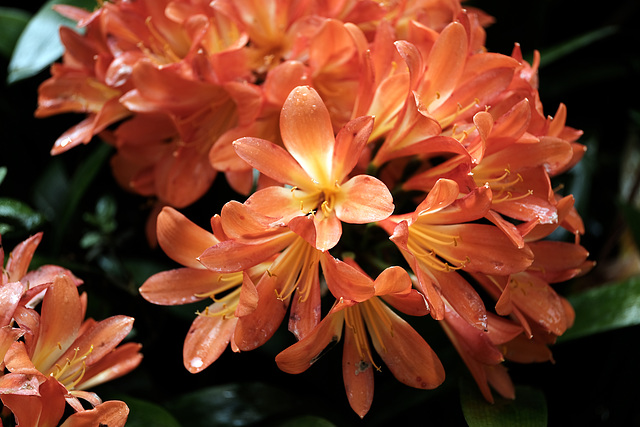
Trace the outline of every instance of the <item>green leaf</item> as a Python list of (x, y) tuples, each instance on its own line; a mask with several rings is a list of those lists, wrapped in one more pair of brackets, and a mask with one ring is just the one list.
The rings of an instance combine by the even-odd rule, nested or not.
[(244, 426), (263, 422), (269, 417), (279, 414), (285, 414), (295, 408), (295, 397), (280, 389), (261, 383), (247, 383), (245, 384), (229, 384), (202, 389), (182, 396), (167, 403), (166, 407), (183, 425), (191, 427)]
[(60, 57), (64, 50), (59, 38), (59, 26), (66, 26), (74, 27), (75, 23), (54, 11), (51, 7), (57, 4), (69, 4), (91, 10), (96, 6), (96, 0), (48, 0), (32, 18), (21, 33), (16, 44), (9, 64), (7, 82), (11, 83), (34, 76)]
[(470, 427), (547, 427), (547, 412), (546, 399), (541, 391), (526, 386), (516, 386), (516, 396), (515, 400), (506, 399), (498, 396), (493, 404), (487, 402), (478, 390), (476, 385), (469, 380), (464, 380), (461, 385), (461, 403), (464, 417)]
[(62, 241), (73, 216), (77, 213), (77, 207), (101, 168), (106, 162), (112, 151), (112, 147), (103, 143), (97, 143), (95, 149), (80, 165), (76, 170), (69, 184), (69, 190), (67, 199), (60, 216), (58, 220), (58, 225), (55, 230), (55, 241), (59, 243)]
[(0, 185), (3, 182), (7, 174), (7, 168), (5, 167), (0, 167)]
[(172, 414), (162, 407), (153, 403), (144, 400), (128, 397), (120, 398), (126, 403), (130, 410), (126, 425), (128, 427), (145, 427), (149, 426), (160, 427), (181, 427), (180, 423), (174, 418)]
[(26, 26), (31, 16), (28, 12), (19, 9), (0, 7), (0, 55), (9, 58), (13, 51), (17, 41), (20, 35)]
[(550, 64), (572, 53), (593, 43), (616, 33), (619, 29), (615, 26), (605, 26), (579, 36), (555, 46), (541, 52), (540, 67), (541, 68)]
[(23, 231), (27, 233), (31, 232), (43, 223), (44, 219), (43, 215), (36, 211), (26, 204), (17, 200), (9, 198), (0, 198), (0, 234), (6, 234), (15, 231)]
[(558, 343), (618, 328), (640, 324), (640, 276), (636, 276), (623, 281), (611, 284), (606, 284), (568, 297), (576, 313), (576, 319), (574, 325), (558, 339)]

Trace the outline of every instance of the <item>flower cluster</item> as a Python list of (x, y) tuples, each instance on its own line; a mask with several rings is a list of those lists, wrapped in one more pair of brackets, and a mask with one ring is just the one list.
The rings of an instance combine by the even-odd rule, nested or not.
[[(445, 372), (435, 352), (404, 317), (429, 315), (439, 322), (471, 372), (487, 401), (493, 399), (490, 386), (503, 396), (514, 398), (514, 389), (502, 361), (529, 362), (552, 359), (548, 346), (573, 323), (573, 309), (550, 285), (586, 272), (592, 265), (578, 239), (585, 229), (569, 195), (562, 195), (550, 180), (577, 164), (586, 148), (577, 142), (581, 132), (566, 126), (566, 108), (561, 104), (553, 117), (545, 117), (537, 86), (538, 55), (528, 64), (516, 44), (511, 56), (487, 51), (483, 26), (492, 20), (479, 10), (463, 8), (459, 1), (286, 0), (132, 1), (105, 3), (92, 14), (69, 6), (57, 9), (85, 28), (84, 36), (63, 28), (60, 35), (66, 48), (63, 63), (52, 66), (52, 77), (41, 86), (37, 116), (70, 111), (87, 113), (87, 117), (55, 142), (54, 154), (100, 135), (117, 149), (111, 165), (119, 182), (139, 193), (158, 198), (157, 242), (182, 267), (149, 277), (139, 291), (150, 303), (169, 305), (212, 300), (194, 321), (184, 343), (184, 366), (193, 373), (206, 369), (227, 348), (247, 352), (267, 342), (288, 314), (288, 327), (298, 341), (275, 357), (283, 372), (298, 373), (310, 367), (331, 343), (344, 339), (343, 376), (349, 403), (363, 417), (372, 405), (374, 370), (382, 369), (370, 346), (399, 381), (412, 387), (433, 389), (444, 381)], [(212, 219), (210, 233), (177, 212), (206, 193), (218, 171), (245, 201), (230, 200)], [(559, 227), (575, 235), (574, 243), (547, 239)], [(322, 299), (332, 302), (322, 310)]]
[[(124, 426), (129, 410), (122, 401), (102, 401), (98, 395), (86, 390), (126, 374), (141, 363), (140, 345), (131, 342), (118, 346), (132, 328), (133, 318), (119, 315), (97, 322), (92, 319), (84, 319), (87, 305), (86, 294), (79, 295), (77, 288), (83, 282), (66, 269), (52, 264), (28, 272), (29, 263), (43, 235), (39, 232), (21, 243), (11, 252), (3, 270), (0, 285), (0, 358), (3, 371), (0, 375), (0, 399), (4, 406), (3, 417), (12, 414), (16, 424), (27, 427), (59, 425), (68, 404), (74, 412), (60, 425), (67, 427), (89, 425)], [(4, 252), (0, 245), (0, 259), (4, 260)], [(87, 409), (80, 399), (86, 402), (92, 409)]]

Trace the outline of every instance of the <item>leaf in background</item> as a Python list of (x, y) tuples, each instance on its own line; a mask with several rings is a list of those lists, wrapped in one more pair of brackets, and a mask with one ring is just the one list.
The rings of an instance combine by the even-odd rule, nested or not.
[(8, 70), (7, 82), (11, 83), (34, 76), (59, 58), (64, 50), (59, 38), (59, 29), (60, 25), (74, 27), (76, 23), (53, 11), (52, 6), (56, 4), (69, 4), (91, 10), (96, 6), (96, 0), (48, 0), (28, 23), (20, 35), (13, 51)]
[(581, 35), (541, 52), (540, 68), (548, 65), (570, 54), (595, 42), (605, 38), (617, 32), (618, 28), (614, 26), (606, 26)]
[(0, 198), (0, 234), (5, 235), (12, 232), (21, 232), (30, 233), (44, 222), (44, 218), (42, 214), (35, 211), (25, 203), (14, 199), (6, 198)]
[(5, 177), (6, 177), (7, 173), (7, 168), (5, 167), (0, 167), (0, 185), (3, 182)]
[(547, 427), (547, 412), (546, 399), (541, 391), (528, 387), (516, 386), (516, 399), (512, 400), (496, 396), (493, 404), (487, 402), (480, 393), (475, 384), (468, 379), (461, 380), (460, 393), (461, 403), (464, 417), (470, 427)]
[(144, 400), (127, 397), (119, 398), (126, 403), (130, 410), (130, 412), (126, 424), (127, 427), (146, 427), (150, 426), (159, 427), (181, 427), (181, 424), (166, 410), (160, 406)]
[(20, 35), (26, 26), (31, 16), (28, 12), (19, 9), (0, 7), (0, 55), (10, 58), (18, 39)]
[(568, 297), (576, 312), (576, 319), (574, 325), (557, 340), (563, 342), (585, 336), (618, 328), (640, 324), (640, 276), (635, 276), (624, 281), (612, 284), (606, 284)]
[(260, 423), (264, 421), (269, 417), (279, 414), (284, 414), (296, 407), (295, 397), (286, 392), (273, 386), (260, 383), (248, 383), (244, 384), (229, 384), (202, 389), (179, 397), (167, 403), (167, 408), (183, 425), (191, 427), (211, 427), (242, 426)]

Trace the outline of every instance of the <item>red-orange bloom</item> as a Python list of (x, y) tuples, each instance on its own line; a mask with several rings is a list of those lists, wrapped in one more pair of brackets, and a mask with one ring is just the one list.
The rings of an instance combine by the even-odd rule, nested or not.
[(341, 222), (360, 224), (378, 221), (387, 218), (394, 208), (390, 192), (384, 184), (375, 178), (367, 175), (359, 175), (349, 179), (348, 175), (355, 166), (371, 132), (372, 117), (362, 117), (349, 122), (335, 138), (328, 111), (319, 95), (311, 87), (298, 87), (291, 92), (282, 109), (280, 125), (282, 137), (286, 150), (268, 141), (255, 138), (241, 138), (234, 143), (238, 155), (261, 172), (291, 187), (270, 187), (255, 193), (245, 203), (253, 209), (286, 224), (292, 218), (313, 213), (316, 232), (315, 248), (325, 251), (335, 246), (341, 237)]
[(139, 353), (140, 344), (130, 343), (117, 347), (130, 331), (134, 320), (126, 316), (114, 316), (100, 322), (88, 319), (83, 322), (86, 305), (86, 297), (79, 296), (75, 283), (67, 275), (58, 275), (47, 289), (42, 302), (41, 315), (32, 309), (20, 306), (16, 309), (14, 316), (16, 323), (25, 330), (24, 341), (12, 343), (3, 361), (9, 373), (0, 379), (0, 393), (11, 394), (22, 386), (29, 387), (35, 386), (35, 390), (51, 376), (67, 389), (66, 400), (77, 411), (84, 410), (77, 397), (88, 400), (94, 406), (102, 403), (96, 394), (83, 391), (125, 374), (139, 365), (142, 357)]
[(346, 392), (352, 409), (362, 417), (368, 412), (373, 398), (373, 368), (380, 369), (373, 359), (367, 332), (376, 351), (396, 378), (401, 382), (412, 387), (430, 389), (437, 387), (444, 381), (444, 370), (441, 363), (433, 351), (420, 335), (388, 306), (384, 301), (411, 315), (424, 315), (428, 311), (423, 298), (413, 288), (408, 274), (401, 267), (391, 267), (383, 271), (374, 281), (356, 267), (327, 256), (323, 258), (323, 270), (330, 290), (338, 299), (328, 314), (306, 337), (277, 355), (276, 361), (280, 369), (289, 373), (301, 373), (310, 367), (320, 356), (328, 346), (340, 340), (345, 332), (342, 370)]
[(468, 292), (464, 291), (469, 285), (463, 280), (459, 280), (455, 270), (500, 275), (506, 275), (524, 270), (533, 262), (533, 253), (526, 247), (518, 248), (496, 227), (491, 225), (470, 223), (484, 217), (491, 204), (491, 191), (487, 186), (478, 188), (460, 198), (460, 189), (454, 181), (441, 178), (413, 213), (391, 217), (382, 224), (407, 260), (418, 278), (418, 288), (425, 296), (430, 304), (432, 317), (442, 319), (444, 315), (444, 305), (440, 294), (454, 291), (458, 298), (451, 294), (447, 297), (450, 301), (467, 300), (475, 291)]
[[(158, 217), (158, 242), (167, 255), (186, 267), (158, 273), (147, 279), (140, 289), (141, 295), (150, 302), (162, 305), (174, 305), (191, 303), (211, 298), (214, 302), (196, 317), (185, 339), (183, 354), (184, 365), (191, 373), (197, 373), (206, 368), (218, 358), (230, 343), (234, 351), (238, 351), (233, 338), (238, 318), (254, 310), (258, 293), (250, 279), (244, 278), (242, 271), (226, 273), (219, 273), (207, 269), (198, 261), (198, 257), (208, 248), (227, 238), (223, 235), (219, 238), (194, 224), (172, 208), (165, 207)], [(251, 276), (258, 277), (263, 273), (269, 264), (260, 263), (247, 270)], [(211, 221), (218, 235), (223, 234), (219, 228), (220, 217), (215, 216)]]

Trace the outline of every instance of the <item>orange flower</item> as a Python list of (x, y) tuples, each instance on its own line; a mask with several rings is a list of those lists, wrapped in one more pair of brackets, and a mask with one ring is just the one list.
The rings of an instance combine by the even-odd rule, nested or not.
[[(242, 272), (218, 273), (207, 269), (198, 261), (198, 257), (209, 247), (221, 243), (219, 238), (194, 224), (172, 208), (165, 207), (158, 216), (158, 242), (167, 255), (186, 267), (158, 273), (147, 279), (140, 289), (141, 295), (150, 302), (161, 305), (171, 305), (186, 304), (211, 298), (214, 302), (196, 317), (185, 339), (183, 354), (184, 365), (191, 373), (197, 373), (206, 368), (218, 358), (230, 342), (234, 351), (238, 351), (233, 338), (234, 333), (239, 316), (248, 314), (255, 308), (257, 293), (250, 279), (244, 278)], [(259, 277), (270, 264), (260, 263), (248, 270), (250, 276)], [(220, 217), (212, 218), (212, 225), (222, 234), (219, 227)]]
[(380, 370), (373, 359), (367, 332), (376, 351), (396, 378), (401, 382), (412, 387), (430, 389), (437, 387), (444, 381), (444, 370), (438, 358), (421, 336), (407, 323), (385, 304), (384, 300), (398, 309), (413, 315), (424, 315), (428, 310), (421, 295), (411, 288), (411, 281), (407, 273), (400, 267), (391, 267), (383, 271), (375, 281), (364, 274), (352, 262), (348, 264), (337, 260), (330, 256), (324, 256), (322, 265), (329, 289), (338, 299), (328, 314), (306, 337), (277, 355), (276, 362), (283, 371), (294, 374), (304, 372), (320, 357), (329, 345), (340, 340), (344, 329), (345, 334), (342, 371), (346, 392), (352, 409), (362, 418), (368, 412), (373, 398), (373, 367)]
[(4, 266), (4, 250), (0, 241), (0, 259), (3, 263), (2, 274), (0, 281), (0, 360), (4, 360), (4, 355), (11, 345), (25, 333), (25, 329), (13, 327), (14, 312), (20, 306), (34, 307), (41, 301), (45, 291), (57, 275), (62, 274), (68, 275), (77, 287), (83, 282), (74, 276), (69, 270), (53, 265), (45, 265), (34, 271), (27, 271), (36, 249), (42, 238), (42, 233), (37, 233), (17, 245), (11, 252)]
[(120, 401), (109, 401), (98, 404), (92, 409), (79, 411), (69, 416), (63, 423), (59, 424), (64, 414), (65, 408), (65, 396), (68, 390), (53, 377), (46, 377), (39, 387), (37, 381), (34, 385), (38, 387), (30, 392), (25, 393), (24, 391), (1, 395), (2, 402), (13, 413), (17, 425), (28, 427), (77, 427), (91, 425), (107, 425), (111, 427), (119, 427), (124, 426), (128, 416), (129, 410), (126, 404)]
[[(459, 298), (449, 295), (448, 300), (467, 299), (476, 293), (463, 292), (469, 286), (457, 279), (456, 270), (498, 275), (506, 275), (524, 270), (533, 262), (533, 254), (526, 246), (518, 248), (496, 227), (491, 225), (468, 223), (484, 217), (491, 204), (491, 192), (487, 186), (478, 188), (460, 198), (460, 191), (457, 182), (441, 178), (413, 213), (393, 216), (381, 224), (391, 234), (391, 239), (398, 247), (411, 266), (418, 279), (418, 288), (425, 296), (430, 304), (432, 317), (442, 319), (444, 315), (444, 304), (441, 298), (441, 292), (457, 290)], [(452, 287), (447, 291), (446, 286)]]
[[(223, 208), (221, 215), (221, 225), (229, 239), (205, 250), (199, 258), (200, 262), (210, 270), (220, 272), (231, 272), (246, 271), (268, 259), (266, 271), (256, 279), (257, 301), (255, 309), (240, 316), (234, 335), (235, 343), (239, 349), (245, 351), (254, 349), (265, 343), (273, 334), (281, 323), (290, 304), (292, 304), (289, 329), (301, 339), (319, 322), (320, 299), (319, 262), (324, 254), (313, 246), (316, 240), (313, 218), (306, 216), (300, 216), (292, 219), (287, 227), (273, 223), (274, 219), (253, 211), (245, 205), (235, 202), (228, 202)], [(245, 280), (253, 287), (253, 278), (245, 274)]]
[(416, 39), (414, 44), (404, 40), (396, 42), (396, 46), (408, 67), (410, 75), (410, 88), (407, 99), (394, 127), (385, 139), (373, 160), (374, 165), (379, 166), (388, 161), (399, 156), (419, 154), (423, 150), (427, 150), (426, 154), (439, 150), (462, 154), (455, 141), (448, 142), (453, 146), (446, 150), (430, 147), (429, 138), (437, 136), (455, 122), (470, 116), (498, 97), (508, 86), (512, 79), (517, 63), (513, 58), (495, 53), (483, 52), (478, 53), (470, 51), (469, 38), (463, 23), (453, 22), (443, 29), (434, 41), (432, 35)]
[(18, 389), (35, 385), (35, 390), (50, 377), (56, 379), (68, 392), (65, 396), (68, 403), (77, 411), (84, 410), (77, 397), (85, 399), (95, 406), (101, 402), (98, 396), (84, 390), (126, 374), (139, 364), (142, 357), (139, 353), (140, 344), (128, 343), (116, 348), (131, 330), (133, 319), (126, 316), (115, 316), (99, 322), (89, 319), (82, 321), (86, 307), (86, 297), (80, 297), (72, 279), (65, 275), (58, 275), (47, 289), (42, 302), (41, 315), (32, 309), (20, 306), (16, 310), (14, 315), (16, 323), (25, 330), (24, 341), (12, 343), (3, 361), (9, 373), (0, 379), (0, 393), (11, 394)]
[(292, 91), (283, 107), (280, 124), (282, 137), (286, 150), (268, 141), (255, 138), (241, 138), (234, 143), (238, 155), (261, 172), (280, 182), (291, 186), (291, 188), (271, 187), (255, 192), (246, 202), (249, 207), (286, 224), (292, 218), (313, 213), (316, 236), (315, 247), (320, 250), (328, 250), (336, 245), (341, 235), (341, 221), (359, 224), (378, 221), (387, 218), (393, 211), (392, 197), (385, 185), (374, 177), (361, 175), (347, 179), (348, 175), (355, 166), (371, 132), (372, 118), (364, 117), (351, 121), (334, 137), (329, 114), (318, 94), (311, 87), (298, 87)]

